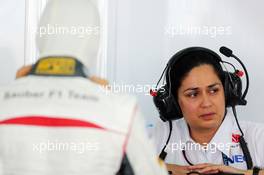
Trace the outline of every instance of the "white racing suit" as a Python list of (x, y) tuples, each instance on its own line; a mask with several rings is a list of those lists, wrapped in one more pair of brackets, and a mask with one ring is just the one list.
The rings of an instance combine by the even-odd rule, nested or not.
[(128, 96), (123, 96), (114, 94), (109, 91), (85, 78), (79, 77), (57, 77), (37, 76), (32, 75), (16, 80), (13, 84), (0, 88), (0, 175), (112, 175), (119, 174), (162, 175), (167, 173), (163, 165), (158, 163), (152, 144), (150, 144), (144, 131), (144, 125), (138, 109), (135, 98)]

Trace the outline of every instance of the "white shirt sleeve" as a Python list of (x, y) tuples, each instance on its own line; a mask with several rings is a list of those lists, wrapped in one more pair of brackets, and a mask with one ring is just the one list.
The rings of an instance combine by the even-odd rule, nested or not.
[(249, 150), (253, 160), (253, 165), (256, 166), (263, 168), (264, 168), (264, 129), (264, 124), (259, 124), (250, 122), (246, 122), (246, 126), (245, 139), (249, 146)]
[(154, 146), (148, 138), (144, 124), (145, 123), (139, 110), (135, 108), (134, 117), (133, 115), (134, 118), (131, 126), (130, 133), (127, 143), (126, 152), (128, 159), (131, 164), (133, 170), (136, 175), (163, 175), (167, 174), (167, 171), (165, 167), (164, 163), (160, 162), (157, 155), (155, 152)]
[(153, 138), (156, 149), (158, 156), (161, 152), (161, 151), (165, 145), (169, 135), (169, 123), (167, 122), (163, 122), (161, 119), (157, 121), (154, 127), (153, 136)]

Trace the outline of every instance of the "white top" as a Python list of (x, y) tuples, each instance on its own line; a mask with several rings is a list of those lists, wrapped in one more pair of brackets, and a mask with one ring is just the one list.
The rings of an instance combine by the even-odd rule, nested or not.
[[(185, 149), (187, 159), (193, 164), (207, 163), (220, 164), (224, 164), (224, 160), (230, 166), (242, 169), (247, 169), (246, 162), (245, 162), (243, 153), (239, 143), (239, 137), (240, 133), (231, 110), (227, 114), (223, 122), (218, 130), (210, 142), (207, 147), (203, 147), (199, 144), (194, 142), (190, 136), (188, 127), (186, 121), (183, 119), (176, 120), (172, 122), (173, 128), (171, 138), (167, 147), (165, 150), (168, 153), (165, 162), (170, 164), (185, 165), (189, 165), (187, 161), (185, 160), (183, 155), (182, 150)], [(240, 125), (244, 133), (244, 137), (248, 145), (249, 150), (253, 161), (253, 166), (258, 166), (264, 168), (264, 126), (257, 124), (249, 122), (240, 122)], [(165, 144), (169, 134), (169, 124), (167, 121), (166, 123), (159, 121), (156, 126), (154, 133), (154, 137), (157, 147), (158, 154), (160, 153)], [(226, 156), (229, 158), (222, 158)]]
[(98, 85), (93, 83), (87, 79), (79, 77), (74, 78), (68, 77), (47, 77), (29, 76), (16, 80), (13, 84), (6, 86), (0, 88), (0, 174), (5, 175), (9, 174), (18, 175), (109, 175), (114, 175), (119, 170), (123, 156), (126, 154), (135, 174), (140, 175), (163, 175), (167, 173), (165, 169), (159, 163), (153, 147), (149, 142), (145, 133), (143, 120), (137, 107), (137, 103), (135, 98), (127, 95), (116, 95)]

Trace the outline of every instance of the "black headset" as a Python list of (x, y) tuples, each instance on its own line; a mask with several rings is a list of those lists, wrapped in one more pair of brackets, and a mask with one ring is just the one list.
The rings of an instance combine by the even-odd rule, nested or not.
[(224, 88), (226, 103), (226, 107), (230, 107), (238, 105), (246, 105), (247, 101), (246, 102), (245, 98), (247, 91), (247, 89), (242, 96), (242, 82), (240, 76), (242, 75), (240, 71), (235, 68), (231, 63), (223, 61), (219, 55), (213, 51), (206, 48), (200, 47), (191, 47), (182, 50), (176, 53), (169, 61), (166, 66), (156, 87), (157, 87), (165, 72), (166, 84), (160, 88), (156, 90), (156, 94), (152, 95), (154, 103), (160, 114), (160, 118), (164, 121), (174, 120), (179, 119), (183, 117), (180, 108), (171, 91), (171, 84), (174, 80), (171, 80), (171, 70), (173, 66), (177, 64), (177, 62), (185, 56), (191, 53), (200, 52), (204, 52), (211, 55), (215, 58), (217, 64), (222, 65), (219, 63), (226, 63), (230, 65), (234, 68), (234, 72), (229, 72), (223, 70), (224, 80), (223, 84)]
[[(185, 56), (192, 53), (204, 52), (212, 56), (215, 60), (217, 64), (221, 67), (221, 64), (228, 64), (232, 66), (235, 72), (230, 72), (221, 68), (224, 78), (223, 83), (226, 103), (226, 107), (232, 107), (233, 112), (236, 120), (237, 125), (241, 133), (240, 142), (241, 147), (244, 154), (248, 169), (251, 169), (253, 166), (252, 158), (248, 149), (247, 144), (244, 138), (244, 134), (241, 128), (237, 119), (236, 111), (235, 106), (240, 105), (245, 105), (248, 103), (245, 99), (248, 91), (249, 83), (249, 77), (246, 68), (240, 59), (234, 55), (231, 50), (223, 46), (220, 48), (220, 52), (226, 56), (235, 58), (239, 62), (243, 68), (246, 75), (246, 86), (245, 90), (242, 95), (242, 82), (241, 77), (243, 76), (243, 72), (235, 68), (235, 66), (229, 62), (223, 61), (219, 55), (213, 51), (209, 49), (202, 47), (190, 47), (182, 50), (176, 53), (168, 62), (156, 86), (156, 90), (151, 90), (150, 93), (153, 97), (154, 103), (160, 115), (161, 120), (165, 122), (168, 121), (170, 130), (166, 143), (161, 152), (159, 156), (162, 160), (165, 160), (167, 153), (164, 151), (169, 142), (171, 136), (172, 130), (172, 120), (176, 120), (182, 118), (183, 116), (179, 105), (172, 93), (171, 86), (172, 81), (171, 78), (171, 69)], [(165, 72), (166, 82), (162, 87), (158, 88), (159, 83), (163, 77)]]

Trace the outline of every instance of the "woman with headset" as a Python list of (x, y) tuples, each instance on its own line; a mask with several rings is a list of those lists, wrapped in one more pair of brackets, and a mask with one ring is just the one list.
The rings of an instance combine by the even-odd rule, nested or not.
[[(163, 121), (156, 125), (154, 136), (160, 156), (166, 162), (168, 170), (172, 174), (192, 173), (205, 174), (227, 173), (236, 174), (264, 174), (264, 171), (260, 169), (264, 167), (264, 126), (248, 122), (242, 122), (238, 123), (235, 108), (236, 105), (246, 105), (245, 97), (248, 89), (248, 75), (245, 67), (241, 61), (227, 48), (223, 47), (220, 50), (224, 55), (234, 57), (242, 66), (246, 74), (247, 82), (247, 88), (242, 95), (242, 87), (241, 78), (243, 72), (239, 71), (230, 63), (223, 61), (219, 55), (209, 49), (198, 47), (191, 47), (183, 50), (175, 54), (168, 63), (159, 81), (160, 81), (165, 73), (166, 84), (152, 94), (154, 98), (154, 102), (158, 110)], [(225, 64), (229, 64), (234, 68), (234, 72), (229, 72), (222, 68)]]

